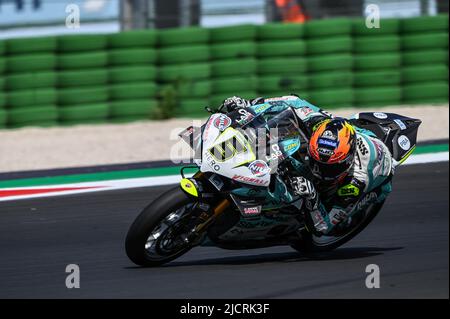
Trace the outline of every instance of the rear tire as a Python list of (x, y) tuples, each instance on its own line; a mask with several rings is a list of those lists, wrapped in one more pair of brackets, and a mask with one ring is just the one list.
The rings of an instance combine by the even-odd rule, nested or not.
[(146, 247), (149, 237), (161, 223), (165, 218), (179, 209), (193, 202), (193, 199), (189, 197), (177, 186), (163, 194), (143, 210), (130, 227), (126, 238), (125, 247), (127, 255), (131, 261), (140, 266), (148, 267), (161, 265), (177, 258), (185, 253), (193, 247), (188, 244), (180, 250), (166, 256), (162, 255), (157, 258), (149, 254)]
[[(340, 236), (324, 236), (318, 237), (309, 232), (305, 230), (302, 235), (302, 239), (295, 243), (291, 243), (291, 247), (302, 253), (309, 255), (313, 255), (316, 253), (331, 251), (341, 246), (349, 241), (357, 235), (370, 224), (375, 217), (381, 209), (384, 203), (384, 202), (374, 204), (369, 207), (366, 216), (353, 228), (346, 233)], [(328, 243), (321, 243), (317, 240), (325, 237), (332, 237)]]

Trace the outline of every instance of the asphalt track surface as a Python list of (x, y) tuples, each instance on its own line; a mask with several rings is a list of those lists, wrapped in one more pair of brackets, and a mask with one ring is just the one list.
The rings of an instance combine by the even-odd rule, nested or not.
[[(0, 203), (0, 298), (449, 298), (449, 163), (402, 166), (394, 179), (394, 190), (380, 214), (366, 230), (341, 248), (313, 260), (304, 257), (287, 246), (241, 251), (228, 251), (212, 247), (198, 247), (172, 263), (158, 268), (140, 268), (133, 265), (125, 256), (124, 241), (129, 225), (142, 208), (168, 187), (158, 187), (86, 194)], [(81, 272), (81, 288), (68, 290), (65, 285), (67, 264), (78, 264)], [(367, 289), (365, 285), (367, 264), (376, 264), (380, 267), (381, 285), (380, 289)]]

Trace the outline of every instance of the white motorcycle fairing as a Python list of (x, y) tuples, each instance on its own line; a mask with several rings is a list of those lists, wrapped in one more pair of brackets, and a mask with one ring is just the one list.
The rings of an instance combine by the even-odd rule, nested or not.
[(232, 120), (226, 114), (213, 114), (209, 119), (205, 127), (202, 137), (203, 142), (202, 157), (202, 162), (200, 168), (201, 172), (213, 172), (219, 175), (247, 184), (257, 186), (268, 186), (270, 182), (270, 168), (265, 161), (257, 159), (255, 154), (250, 144), (241, 132), (231, 127)]

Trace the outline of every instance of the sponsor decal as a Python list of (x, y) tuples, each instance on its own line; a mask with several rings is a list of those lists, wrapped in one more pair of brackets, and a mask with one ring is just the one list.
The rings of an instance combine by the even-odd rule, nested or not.
[(303, 120), (307, 118), (308, 115), (314, 112), (310, 107), (306, 106), (295, 110), (296, 114), (300, 117), (299, 118)]
[(214, 174), (212, 174), (209, 178), (209, 180), (213, 185), (216, 189), (220, 191), (223, 188), (224, 184), (224, 183), (218, 175)]
[(387, 114), (380, 112), (377, 112), (373, 113), (373, 116), (379, 119), (386, 119), (388, 117)]
[(240, 175), (235, 175), (231, 178), (234, 180), (241, 182), (256, 184), (260, 185), (261, 186), (266, 186), (268, 183), (268, 181), (261, 180), (257, 178), (248, 177)]
[(337, 140), (337, 136), (331, 131), (329, 130), (327, 130), (323, 132), (322, 137), (326, 137), (327, 139), (336, 140)]
[(370, 192), (360, 200), (357, 204), (357, 210), (361, 210), (363, 208), (368, 204), (376, 200), (378, 196), (377, 195), (375, 192)]
[(260, 213), (260, 207), (245, 207), (244, 210), (244, 214), (247, 215), (255, 215)]
[(407, 128), (405, 124), (399, 119), (394, 119), (394, 122), (398, 125), (401, 130), (405, 130)]
[(348, 215), (344, 210), (338, 209), (332, 209), (332, 210), (329, 215), (330, 216), (330, 220), (333, 225), (336, 225), (343, 221), (347, 219)]
[(227, 116), (224, 114), (220, 114), (214, 121), (214, 126), (221, 131), (223, 131), (231, 125), (231, 119)]
[(321, 138), (318, 139), (318, 144), (320, 145), (333, 147), (337, 147), (337, 142), (332, 140)]
[(203, 135), (203, 139), (206, 140), (208, 139), (209, 134), (212, 122), (214, 121), (214, 115), (212, 115), (209, 119), (205, 127)]
[(270, 155), (271, 156), (266, 156), (266, 160), (269, 162), (273, 160), (283, 160), (284, 158), (284, 156), (279, 147), (279, 145), (275, 144), (271, 147), (273, 151)]
[(216, 171), (220, 171), (220, 166), (214, 159), (211, 153), (210, 152), (206, 152), (205, 155), (207, 164), (213, 169)]
[(411, 148), (411, 144), (409, 138), (407, 136), (403, 135), (402, 135), (398, 138), (397, 142), (401, 149), (407, 151)]
[(190, 127), (186, 129), (186, 130), (181, 133), (181, 137), (182, 136), (188, 137), (193, 134), (194, 130), (193, 126), (190, 126)]
[(285, 152), (288, 152), (292, 150), (293, 149), (297, 148), (299, 146), (299, 142), (297, 141), (298, 142), (293, 142), (289, 144), (284, 147)]
[(253, 114), (249, 112), (244, 109), (239, 109), (238, 112), (240, 115), (240, 116), (236, 121), (238, 124), (243, 125), (247, 124), (248, 123), (254, 119), (254, 115)]
[(261, 113), (272, 107), (272, 105), (267, 103), (265, 103), (260, 105), (259, 105), (254, 108), (254, 111), (257, 113)]
[(357, 140), (357, 146), (362, 155), (364, 155), (364, 156), (368, 154), (368, 150), (364, 143), (362, 138), (360, 136)]
[(262, 177), (266, 175), (270, 172), (270, 169), (266, 162), (265, 162), (261, 160), (256, 160), (251, 163), (250, 163), (248, 167), (252, 174), (258, 177)]
[(358, 196), (360, 191), (358, 187), (352, 184), (347, 184), (339, 189), (338, 192), (338, 196)]
[(334, 151), (329, 149), (323, 148), (318, 148), (318, 152), (323, 155), (328, 156), (330, 156), (334, 154)]

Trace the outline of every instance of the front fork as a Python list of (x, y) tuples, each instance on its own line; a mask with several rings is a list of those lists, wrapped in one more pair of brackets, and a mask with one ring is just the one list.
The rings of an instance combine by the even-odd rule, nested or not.
[[(209, 208), (208, 212), (204, 212), (200, 215), (201, 223), (199, 224), (186, 236), (185, 241), (189, 242), (193, 242), (200, 238), (206, 230), (220, 215), (224, 213), (231, 203), (229, 199), (225, 198), (218, 202), (213, 208)], [(198, 172), (191, 178), (183, 178), (180, 183), (181, 188), (191, 197), (196, 197), (198, 201), (201, 199), (203, 191), (203, 187), (197, 180), (201, 178), (205, 174)]]

